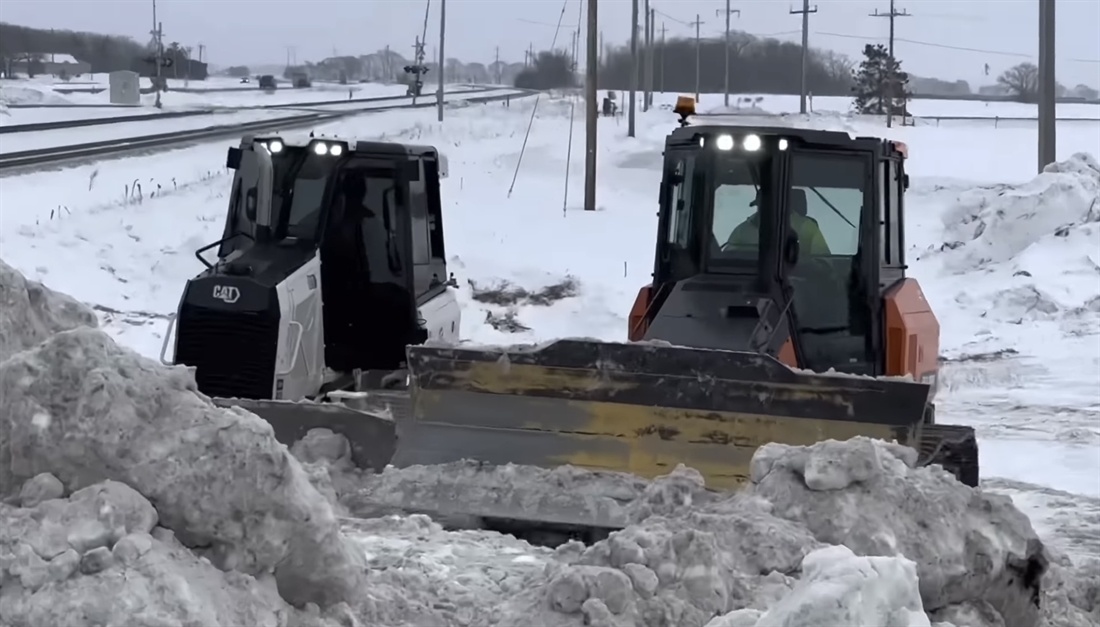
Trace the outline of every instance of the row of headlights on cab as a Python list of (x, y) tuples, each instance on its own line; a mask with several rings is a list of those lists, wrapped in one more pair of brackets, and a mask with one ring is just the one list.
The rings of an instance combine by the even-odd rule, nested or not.
[[(320, 156), (329, 156), (338, 157), (346, 150), (344, 144), (335, 142), (315, 141), (310, 144), (310, 150)], [(278, 154), (285, 148), (285, 144), (280, 140), (276, 139), (263, 143), (272, 154)]]
[[(761, 137), (759, 135), (751, 134), (741, 138), (740, 144), (740, 148), (747, 152), (755, 152), (760, 150), (763, 144)], [(725, 134), (714, 137), (714, 146), (717, 150), (728, 151), (735, 149), (738, 143), (734, 136)], [(783, 151), (788, 150), (789, 144), (787, 139), (780, 138), (778, 141), (778, 150)], [(707, 143), (707, 137), (699, 137), (699, 143), (700, 147), (705, 147)]]

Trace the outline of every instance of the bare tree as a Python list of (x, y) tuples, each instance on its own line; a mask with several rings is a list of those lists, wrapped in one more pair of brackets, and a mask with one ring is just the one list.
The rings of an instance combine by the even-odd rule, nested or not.
[(846, 55), (829, 50), (822, 50), (818, 52), (821, 56), (821, 62), (828, 76), (833, 80), (842, 81), (851, 76), (856, 64)]
[(997, 79), (997, 83), (1005, 88), (1021, 102), (1037, 103), (1038, 91), (1038, 67), (1030, 62), (1024, 62), (1010, 68), (1002, 73)]

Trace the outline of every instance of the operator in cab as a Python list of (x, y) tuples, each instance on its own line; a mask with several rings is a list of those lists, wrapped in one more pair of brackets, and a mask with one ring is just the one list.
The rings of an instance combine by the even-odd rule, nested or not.
[[(831, 251), (816, 221), (806, 215), (806, 199), (805, 190), (793, 188), (790, 191), (790, 225), (794, 230), (798, 240), (800, 249), (804, 254), (815, 255), (830, 255)], [(759, 196), (749, 204), (758, 210), (733, 229), (724, 248), (730, 249), (745, 248), (754, 248), (759, 240)]]

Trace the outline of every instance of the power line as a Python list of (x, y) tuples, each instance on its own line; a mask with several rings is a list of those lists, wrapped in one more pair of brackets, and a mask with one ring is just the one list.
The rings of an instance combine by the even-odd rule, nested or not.
[[(550, 27), (551, 28), (556, 28), (559, 26), (557, 24), (533, 20), (522, 18), (516, 18), (515, 17), (516, 21), (534, 25)], [(576, 29), (578, 25), (562, 25), (561, 28), (572, 29)]]
[[(922, 41), (898, 37), (895, 41), (916, 45), (960, 51), (979, 53), (1000, 56), (1029, 59), (1035, 58), (1036, 54), (991, 50)], [(848, 34), (814, 31), (814, 35), (869, 41), (886, 39), (885, 37)], [(1064, 60), (1082, 63), (1100, 63), (1100, 59), (1089, 59), (1071, 58)], [(777, 33), (773, 35), (753, 35), (760, 37), (776, 36), (792, 33)]]

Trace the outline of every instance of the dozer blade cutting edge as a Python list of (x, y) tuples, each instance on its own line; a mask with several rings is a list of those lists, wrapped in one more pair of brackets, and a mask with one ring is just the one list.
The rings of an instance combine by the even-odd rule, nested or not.
[(568, 339), (536, 347), (495, 347), (473, 348), (410, 346), (407, 353), (412, 397), (411, 417), (397, 422), (398, 445), (393, 464), (399, 467), (446, 463), (468, 458), (495, 465), (511, 463), (552, 467), (569, 464), (590, 469), (627, 472), (650, 478), (666, 474), (682, 462), (698, 470), (712, 489), (731, 489), (748, 480), (753, 451), (770, 441), (805, 446), (828, 439), (845, 440), (858, 435), (912, 443), (929, 396), (930, 386), (905, 380), (805, 373), (792, 370), (771, 357), (754, 353), (691, 348), (645, 343), (612, 343)]
[(215, 405), (225, 408), (239, 407), (255, 414), (270, 424), (278, 441), (290, 447), (296, 442), (303, 439), (310, 430), (322, 428), (343, 435), (350, 444), (352, 460), (358, 467), (381, 472), (393, 457), (396, 445), (395, 419), (408, 411), (407, 392), (388, 392), (355, 393), (341, 403), (318, 403), (309, 401), (255, 400), (232, 398), (213, 398)]

